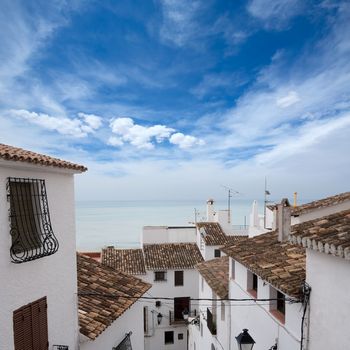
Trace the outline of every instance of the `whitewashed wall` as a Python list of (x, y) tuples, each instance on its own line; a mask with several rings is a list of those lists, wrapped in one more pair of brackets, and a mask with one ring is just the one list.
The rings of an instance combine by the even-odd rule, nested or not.
[[(48, 167), (23, 165), (13, 162), (1, 162), (0, 167), (0, 277), (2, 284), (0, 291), (0, 304), (1, 308), (0, 319), (0, 349), (10, 350), (14, 348), (13, 339), (13, 311), (42, 297), (47, 296), (48, 310), (48, 331), (50, 347), (54, 344), (68, 345), (70, 350), (78, 348), (77, 301), (77, 284), (76, 261), (74, 190), (73, 174), (69, 171), (54, 169), (50, 173)], [(20, 264), (11, 263), (10, 252), (11, 241), (8, 212), (9, 204), (6, 197), (6, 189), (7, 177), (21, 177), (41, 179), (45, 179), (50, 213), (53, 230), (59, 242), (58, 252), (53, 255)]]
[[(199, 325), (195, 324), (189, 326), (189, 350), (200, 349), (210, 349), (212, 343), (216, 350), (226, 350), (230, 349), (230, 308), (228, 302), (225, 302), (223, 307), (225, 311), (222, 314), (222, 305), (220, 300), (214, 303), (204, 300), (199, 302), (199, 307), (200, 321)], [(210, 299), (214, 298), (218, 299), (217, 295), (213, 291), (202, 276), (199, 276), (199, 299)], [(212, 335), (207, 326), (206, 316), (208, 307), (216, 315), (217, 335)]]
[(196, 227), (185, 227), (151, 226), (144, 226), (143, 231), (141, 237), (141, 244), (170, 243), (190, 242), (195, 243), (196, 241)]
[[(145, 301), (142, 306), (147, 306), (148, 310), (148, 322), (149, 336), (145, 337), (145, 350), (161, 349), (174, 350), (183, 350), (187, 349), (187, 328), (185, 323), (169, 325), (169, 311), (174, 311), (174, 305), (172, 300), (161, 300), (161, 307), (155, 307), (155, 301), (153, 300), (149, 302)], [(162, 282), (161, 281), (157, 282), (154, 281), (154, 271), (149, 271), (148, 269), (146, 276), (139, 276), (145, 281), (152, 284), (152, 288), (146, 294), (155, 297), (167, 297), (171, 298), (180, 297), (185, 297), (198, 298), (198, 271), (193, 269), (184, 270), (184, 286), (175, 286), (174, 272), (179, 270), (167, 270), (166, 281)], [(174, 331), (174, 344), (164, 345), (164, 331)], [(157, 324), (157, 313), (161, 313), (163, 317), (160, 325)], [(183, 339), (178, 341), (178, 334), (183, 333)], [(196, 307), (197, 306), (193, 306), (192, 310)]]
[(115, 321), (98, 337), (94, 341), (90, 340), (86, 337), (81, 337), (80, 350), (102, 350), (106, 349), (110, 350), (118, 345), (125, 337), (126, 333), (132, 332), (131, 339), (130, 337), (133, 350), (143, 350), (144, 348), (143, 314), (143, 309), (142, 302), (139, 300), (134, 304), (122, 315)]
[[(270, 313), (270, 302), (260, 302), (248, 301), (246, 302), (232, 302), (231, 311), (231, 329), (232, 339), (243, 331), (242, 329), (247, 328), (250, 334), (256, 342), (253, 350), (265, 350), (270, 348), (277, 341), (279, 350), (298, 350), (300, 346), (300, 329), (302, 316), (300, 303), (292, 304), (286, 303), (285, 324), (283, 324)], [(232, 260), (230, 257), (230, 271), (229, 294), (230, 298), (253, 298), (247, 291), (247, 269), (239, 263), (235, 261), (235, 280), (231, 276)], [(271, 298), (270, 293), (271, 286), (258, 277), (258, 298)], [(232, 344), (232, 350), (237, 350), (237, 344), (234, 340)]]
[(312, 289), (310, 299), (310, 339), (309, 350), (330, 349), (348, 349), (350, 342), (350, 334), (349, 330), (350, 324), (350, 299), (349, 295), (350, 285), (350, 261), (341, 258), (328, 255), (307, 249), (307, 256), (306, 273), (307, 281), (310, 285)]

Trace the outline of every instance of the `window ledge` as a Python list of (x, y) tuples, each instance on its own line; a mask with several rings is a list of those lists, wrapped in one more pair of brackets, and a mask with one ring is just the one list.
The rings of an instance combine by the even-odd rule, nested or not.
[(285, 315), (278, 310), (276, 309), (272, 310), (270, 310), (270, 312), (280, 323), (285, 324)]

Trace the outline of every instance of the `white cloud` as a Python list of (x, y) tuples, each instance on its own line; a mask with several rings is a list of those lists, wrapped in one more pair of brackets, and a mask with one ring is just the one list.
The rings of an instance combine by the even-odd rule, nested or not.
[(185, 135), (182, 133), (175, 133), (170, 137), (169, 142), (173, 144), (177, 145), (182, 149), (187, 149), (197, 145), (204, 145), (204, 141), (193, 136), (189, 135)]
[[(152, 142), (154, 139), (157, 143), (161, 143), (165, 139), (169, 138), (174, 129), (167, 127), (163, 125), (156, 125), (148, 127), (142, 126), (134, 123), (131, 118), (116, 118), (111, 121), (110, 126), (113, 133), (115, 133), (122, 142), (128, 142), (134, 146), (141, 149), (150, 149), (154, 148), (154, 144)], [(112, 137), (112, 142), (119, 146), (118, 142), (117, 142)]]
[(21, 110), (10, 110), (7, 114), (11, 117), (15, 117), (23, 119), (42, 128), (52, 131), (56, 131), (63, 135), (67, 135), (79, 138), (85, 137), (89, 134), (94, 133), (101, 125), (101, 121), (100, 117), (93, 115), (88, 115), (83, 113), (79, 113), (79, 117), (72, 119), (64, 117), (58, 117), (47, 115), (49, 114), (32, 112), (23, 109)]
[(188, 43), (189, 39), (197, 32), (198, 27), (196, 21), (196, 17), (200, 8), (200, 1), (168, 0), (161, 0), (160, 2), (162, 6), (163, 14), (163, 22), (160, 33), (163, 40), (171, 42), (178, 46), (182, 46)]
[(281, 107), (282, 108), (286, 108), (293, 105), (301, 100), (300, 99), (300, 98), (296, 91), (290, 91), (286, 96), (279, 98), (278, 98), (276, 102), (277, 106)]
[(263, 21), (266, 27), (274, 28), (276, 29), (285, 27), (288, 23), (288, 20), (301, 12), (302, 8), (302, 0), (252, 0), (249, 4), (247, 8), (248, 12), (254, 17), (259, 19)]
[(204, 141), (195, 137), (190, 135), (186, 135), (164, 125), (155, 125), (147, 127), (139, 125), (134, 123), (133, 119), (124, 117), (125, 118), (116, 118), (111, 121), (110, 126), (112, 131), (116, 136), (109, 137), (108, 144), (115, 146), (121, 146), (127, 142), (136, 147), (142, 149), (154, 149), (154, 142), (161, 143), (165, 140), (169, 140), (171, 144), (177, 145), (182, 149), (188, 149), (195, 146), (204, 145)]

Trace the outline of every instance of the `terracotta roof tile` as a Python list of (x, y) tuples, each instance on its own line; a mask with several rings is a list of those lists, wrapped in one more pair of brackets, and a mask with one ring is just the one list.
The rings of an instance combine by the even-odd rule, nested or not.
[(50, 166), (74, 170), (81, 172), (83, 172), (88, 169), (82, 165), (75, 164), (70, 162), (49, 156), (25, 150), (20, 148), (7, 145), (3, 144), (0, 144), (0, 159), (14, 161), (36, 164), (47, 166)]
[(292, 226), (291, 230), (290, 241), (308, 248), (350, 260), (350, 209), (317, 219)]
[(164, 243), (160, 244), (144, 244), (143, 248), (145, 260), (146, 269), (154, 270), (163, 269), (191, 269), (195, 267), (195, 265), (203, 261), (203, 258), (196, 244), (194, 243)]
[(102, 250), (102, 264), (124, 272), (130, 274), (137, 275), (142, 274), (146, 274), (144, 257), (143, 254), (142, 249), (117, 249), (113, 247), (108, 247)]
[(213, 222), (200, 222), (196, 224), (196, 225), (204, 240), (206, 245), (225, 245), (227, 242), (227, 238), (221, 227), (219, 223)]
[(220, 298), (224, 299), (228, 297), (229, 271), (229, 259), (228, 255), (223, 257), (214, 259), (197, 264), (196, 267), (199, 272), (206, 281), (211, 288)]
[[(77, 259), (78, 287), (78, 308), (80, 333), (93, 340), (97, 338), (100, 334), (138, 300), (147, 290), (151, 288), (151, 285), (137, 278), (100, 264), (91, 258), (78, 254)], [(121, 295), (121, 297), (115, 297), (114, 295)], [(110, 297), (102, 294), (113, 295)]]
[(241, 241), (231, 246), (224, 247), (222, 250), (228, 255), (243, 265), (248, 269), (259, 276), (284, 293), (293, 297), (300, 297), (300, 288), (305, 279), (305, 249), (299, 246), (293, 245), (288, 242), (279, 242), (277, 238), (278, 235), (276, 231), (263, 234)]
[(335, 205), (342, 203), (346, 201), (350, 201), (350, 192), (347, 192), (343, 193), (332, 196), (322, 199), (314, 201), (292, 208), (292, 210), (291, 214), (293, 215), (297, 215), (304, 214), (315, 209), (318, 209)]

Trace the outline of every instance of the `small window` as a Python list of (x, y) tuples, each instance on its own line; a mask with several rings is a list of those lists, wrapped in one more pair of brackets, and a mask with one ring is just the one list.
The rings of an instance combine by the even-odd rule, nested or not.
[(285, 295), (282, 293), (278, 291), (277, 292), (277, 309), (281, 314), (285, 315)]
[(258, 287), (258, 279), (257, 275), (249, 271), (247, 271), (247, 291), (255, 298), (257, 297)]
[(148, 332), (148, 307), (146, 306), (145, 305), (143, 309), (144, 323), (144, 333), (147, 334)]
[(273, 299), (270, 304), (270, 311), (273, 316), (280, 322), (283, 324), (285, 323), (285, 295), (277, 290), (271, 286), (270, 287), (270, 298)]
[(200, 329), (201, 337), (203, 337), (203, 324), (201, 321), (200, 325)]
[(16, 263), (20, 263), (33, 260), (56, 253), (58, 249), (58, 242), (52, 230), (50, 219), (46, 189), (44, 180), (21, 178), (15, 178), (9, 177), (7, 185), (7, 197), (10, 204), (10, 232), (12, 240), (10, 251), (12, 262)]
[(214, 252), (214, 257), (217, 258), (221, 257), (221, 251), (219, 249), (215, 249)]
[(155, 271), (154, 274), (154, 281), (166, 281), (166, 272), (164, 271)]
[(172, 331), (165, 331), (164, 334), (164, 343), (167, 344), (174, 344), (174, 332)]
[(183, 286), (184, 284), (184, 271), (175, 271), (174, 274), (175, 286)]
[(204, 279), (201, 275), (200, 279), (201, 277), (201, 290), (203, 293), (204, 289)]
[(221, 302), (221, 321), (225, 321), (225, 303), (223, 302)]
[(179, 333), (178, 336), (178, 340), (183, 340), (183, 333)]
[(231, 258), (230, 261), (231, 259), (231, 278), (234, 279), (235, 279), (235, 267), (236, 263), (235, 265), (235, 260)]
[(14, 345), (14, 350), (19, 350), (24, 349), (28, 350), (41, 349), (47, 349), (48, 343), (47, 307), (46, 297), (45, 297), (13, 311), (13, 323)]
[(196, 350), (196, 343), (194, 341), (194, 345), (193, 349)]

